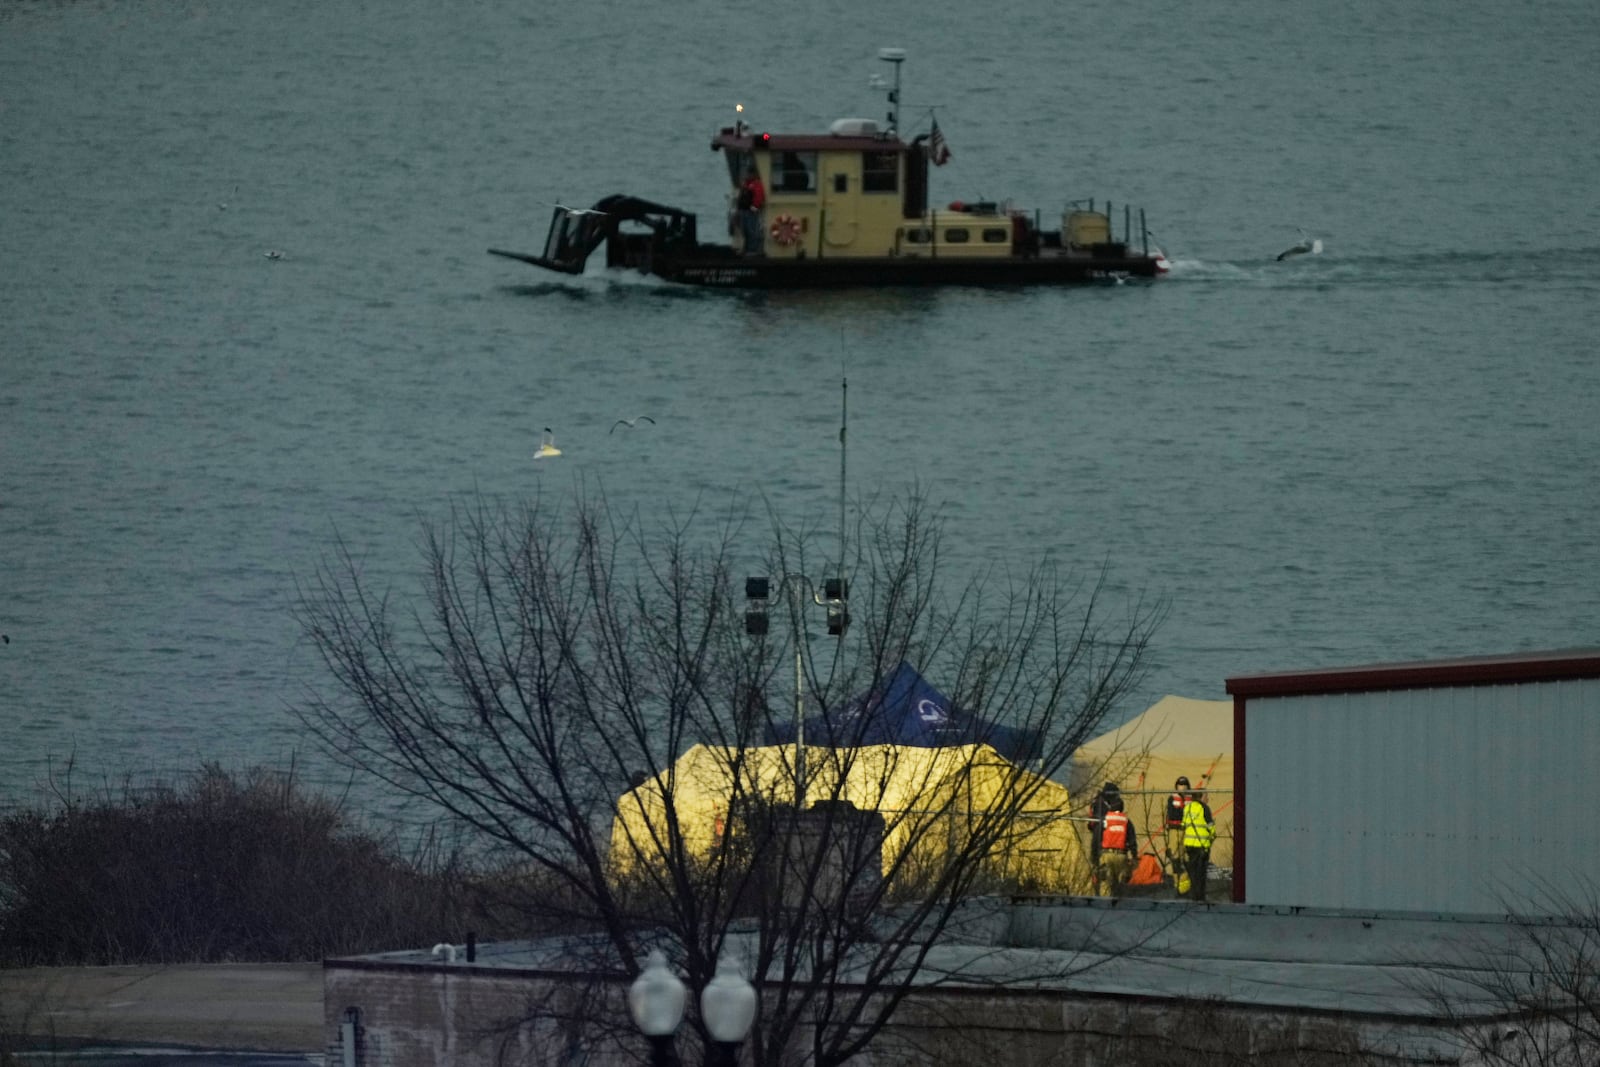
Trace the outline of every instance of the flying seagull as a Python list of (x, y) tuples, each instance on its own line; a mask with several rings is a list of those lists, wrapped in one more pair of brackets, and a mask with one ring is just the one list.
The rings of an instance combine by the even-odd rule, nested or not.
[(1277, 262), (1293, 256), (1303, 254), (1318, 254), (1322, 252), (1323, 244), (1321, 240), (1312, 238), (1301, 228), (1301, 241), (1282, 252), (1276, 258)]
[(611, 428), (609, 433), (613, 433), (618, 426), (626, 426), (630, 428), (634, 428), (637, 422), (642, 420), (653, 425), (655, 424), (655, 420), (647, 415), (639, 415), (632, 419), (619, 419)]
[(554, 446), (553, 433), (547, 426), (543, 431), (541, 444), (534, 454), (534, 459), (550, 458), (562, 455), (562, 451)]

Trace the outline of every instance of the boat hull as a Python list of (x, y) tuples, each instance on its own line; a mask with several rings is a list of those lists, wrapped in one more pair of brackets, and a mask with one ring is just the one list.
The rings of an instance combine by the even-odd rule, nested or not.
[(1100, 257), (1063, 255), (1046, 257), (972, 260), (930, 257), (829, 258), (800, 260), (734, 256), (709, 258), (658, 259), (650, 264), (649, 272), (670, 281), (707, 287), (745, 289), (831, 289), (894, 286), (969, 285), (1007, 286), (1076, 284), (1136, 278), (1154, 278), (1159, 272), (1157, 258), (1141, 256)]

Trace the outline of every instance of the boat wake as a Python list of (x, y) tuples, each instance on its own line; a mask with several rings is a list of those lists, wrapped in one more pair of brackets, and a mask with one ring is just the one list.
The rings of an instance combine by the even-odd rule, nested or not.
[(589, 299), (603, 294), (603, 288), (576, 283), (549, 282), (529, 285), (508, 285), (499, 287), (501, 291), (512, 295), (524, 297), (562, 297), (580, 301)]
[(622, 294), (645, 293), (661, 297), (700, 299), (720, 291), (675, 285), (662, 279), (632, 271), (611, 269), (600, 267), (579, 275), (566, 275), (557, 280), (501, 286), (499, 291), (521, 297), (546, 298), (562, 298), (574, 301), (602, 300)]
[(1329, 253), (1297, 257), (1287, 262), (1255, 259), (1211, 260), (1199, 257), (1172, 257), (1165, 283), (1234, 284), (1286, 289), (1323, 288), (1330, 286), (1371, 286), (1412, 285), (1427, 288), (1445, 288), (1484, 284), (1531, 284), (1568, 286), (1589, 289), (1600, 285), (1600, 248), (1576, 248), (1506, 253), (1463, 250), (1394, 253), (1373, 255)]

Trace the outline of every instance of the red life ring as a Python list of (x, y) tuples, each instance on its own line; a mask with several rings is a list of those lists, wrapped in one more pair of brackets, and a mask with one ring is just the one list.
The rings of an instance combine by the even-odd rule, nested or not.
[(793, 245), (799, 241), (804, 228), (802, 222), (787, 214), (781, 214), (774, 219), (769, 229), (769, 233), (775, 242), (783, 246)]

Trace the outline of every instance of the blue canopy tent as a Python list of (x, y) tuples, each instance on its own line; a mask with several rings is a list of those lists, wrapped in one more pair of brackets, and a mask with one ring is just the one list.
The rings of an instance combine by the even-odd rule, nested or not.
[[(953, 707), (950, 701), (909, 664), (904, 662), (864, 693), (857, 694), (834, 711), (805, 718), (805, 739), (808, 746), (847, 747), (888, 744), (938, 748), (983, 742), (1014, 763), (1024, 763), (1037, 757), (1041, 746), (1038, 733), (986, 721), (969, 712)], [(796, 732), (793, 721), (769, 723), (765, 736), (766, 744), (793, 744)]]

